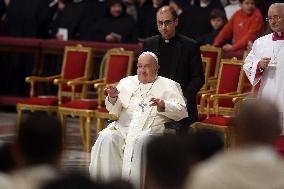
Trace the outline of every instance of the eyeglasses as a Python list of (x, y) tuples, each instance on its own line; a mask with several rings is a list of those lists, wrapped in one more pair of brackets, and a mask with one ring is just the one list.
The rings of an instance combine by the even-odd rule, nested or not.
[(167, 20), (163, 21), (157, 21), (158, 27), (162, 27), (164, 25), (166, 27), (170, 26), (175, 20)]
[(274, 21), (278, 21), (282, 18), (284, 17), (280, 16), (273, 16), (271, 17), (267, 17), (265, 20), (268, 22)]

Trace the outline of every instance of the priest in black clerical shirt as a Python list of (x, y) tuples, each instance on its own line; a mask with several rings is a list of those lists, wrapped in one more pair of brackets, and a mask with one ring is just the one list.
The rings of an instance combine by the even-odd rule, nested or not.
[(154, 36), (149, 38), (144, 41), (143, 51), (149, 51), (153, 52), (158, 55), (160, 66), (159, 75), (172, 79), (180, 83), (183, 91), (183, 93), (187, 100), (187, 106), (189, 114), (189, 117), (181, 121), (182, 126), (180, 130), (179, 130), (181, 134), (185, 134), (190, 124), (198, 120), (198, 114), (196, 102), (195, 97), (197, 93), (200, 89), (204, 83), (204, 77), (201, 60), (200, 50), (197, 42), (193, 40), (182, 35), (176, 33), (176, 28), (178, 24), (178, 20), (176, 12), (172, 8), (168, 6), (164, 6), (158, 10), (157, 15), (157, 25), (160, 35)]

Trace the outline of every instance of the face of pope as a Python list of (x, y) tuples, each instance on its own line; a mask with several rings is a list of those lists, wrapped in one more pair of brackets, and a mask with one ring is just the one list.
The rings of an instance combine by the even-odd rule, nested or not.
[(138, 59), (137, 67), (137, 71), (138, 79), (140, 82), (144, 84), (153, 82), (155, 79), (156, 78), (159, 67), (155, 60), (152, 56), (148, 54), (143, 54), (145, 55), (140, 55)]
[(275, 32), (282, 32), (284, 29), (284, 12), (282, 12), (280, 7), (270, 7), (268, 13), (268, 19), (267, 17), (271, 30)]

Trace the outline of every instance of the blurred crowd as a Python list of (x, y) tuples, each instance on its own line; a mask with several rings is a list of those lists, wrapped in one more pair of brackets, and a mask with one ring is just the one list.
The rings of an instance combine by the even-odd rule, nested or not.
[[(269, 5), (277, 1), (275, 0), (173, 0), (40, 0), (0, 0), (0, 6), (1, 26), (1, 35), (10, 36), (66, 40), (82, 40), (129, 43), (137, 43), (141, 42), (148, 37), (159, 34), (156, 25), (156, 12), (162, 6), (169, 5), (175, 9), (179, 16), (179, 22), (178, 31), (182, 34), (199, 41), (200, 45), (207, 44), (213, 44), (217, 46), (221, 46), (226, 43), (230, 44), (239, 43), (234, 46), (234, 50), (242, 49), (246, 48), (248, 42), (252, 42), (264, 32), (264, 21)], [(240, 42), (240, 38), (243, 34), (248, 35), (247, 39)], [(226, 24), (225, 30), (218, 37), (218, 34)], [(241, 13), (245, 12), (245, 16)], [(247, 19), (247, 23), (243, 22)]]
[[(277, 108), (270, 101), (250, 99), (242, 102), (233, 124), (234, 136), (233, 145), (229, 150), (224, 149), (221, 134), (212, 130), (192, 130), (188, 135), (178, 136), (169, 134), (152, 138), (146, 146), (146, 172), (144, 189), (193, 189), (248, 188), (252, 189), (267, 188), (284, 188), (284, 162), (282, 158), (274, 147), (275, 143), (281, 132), (281, 127), (279, 123), (279, 116)], [(0, 148), (0, 189), (7, 189), (83, 189), (134, 189), (132, 185), (126, 181), (120, 179), (102, 183), (98, 180), (72, 170), (65, 172), (60, 172), (60, 164), (65, 148), (64, 137), (59, 120), (55, 117), (40, 112), (36, 112), (29, 115), (20, 125), (16, 138), (12, 143), (2, 144)]]

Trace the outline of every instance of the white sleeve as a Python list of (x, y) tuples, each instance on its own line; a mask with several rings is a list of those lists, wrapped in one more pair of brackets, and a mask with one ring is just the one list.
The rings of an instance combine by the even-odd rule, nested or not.
[(158, 112), (158, 113), (167, 117), (173, 120), (178, 121), (188, 116), (188, 114), (185, 106), (181, 104), (177, 101), (173, 100), (164, 100), (165, 104), (165, 111), (163, 112)]
[(178, 121), (188, 116), (188, 113), (186, 107), (185, 99), (182, 93), (182, 91), (180, 86), (177, 82), (173, 87), (171, 91), (166, 91), (164, 96), (162, 100), (164, 100), (165, 104), (165, 111), (163, 112), (159, 112), (157, 113), (165, 116), (173, 120)]
[(257, 42), (257, 40), (256, 40), (252, 47), (252, 49), (246, 58), (244, 62), (243, 69), (251, 84), (254, 86), (260, 81), (261, 77), (255, 77), (257, 69), (258, 62), (259, 62), (261, 58), (256, 56), (256, 51), (258, 47)]
[(116, 101), (113, 105), (109, 100), (107, 96), (105, 99), (105, 102), (106, 108), (109, 112), (109, 114), (112, 114), (116, 116), (119, 116), (122, 108), (122, 104), (119, 98), (118, 97)]

